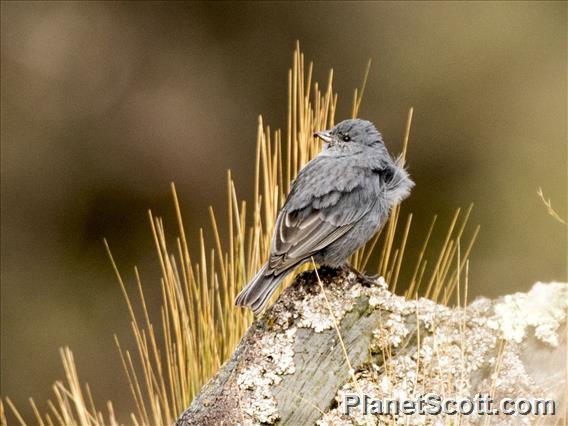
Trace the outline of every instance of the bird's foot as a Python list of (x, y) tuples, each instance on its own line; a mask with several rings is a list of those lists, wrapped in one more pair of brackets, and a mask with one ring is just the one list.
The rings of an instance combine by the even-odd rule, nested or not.
[(369, 275), (363, 272), (361, 272), (351, 265), (347, 264), (343, 267), (345, 271), (353, 273), (361, 283), (362, 284), (366, 286), (371, 286), (376, 285), (376, 281), (380, 276), (379, 274), (371, 275)]

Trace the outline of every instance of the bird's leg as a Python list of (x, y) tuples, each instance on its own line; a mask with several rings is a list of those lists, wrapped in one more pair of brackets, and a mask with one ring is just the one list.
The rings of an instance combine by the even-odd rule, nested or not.
[(376, 284), (376, 280), (378, 279), (380, 275), (379, 274), (373, 275), (368, 275), (365, 273), (361, 272), (355, 268), (355, 267), (348, 263), (346, 263), (343, 267), (347, 272), (351, 272), (356, 275), (356, 276), (361, 282), (363, 284), (367, 286), (374, 285)]

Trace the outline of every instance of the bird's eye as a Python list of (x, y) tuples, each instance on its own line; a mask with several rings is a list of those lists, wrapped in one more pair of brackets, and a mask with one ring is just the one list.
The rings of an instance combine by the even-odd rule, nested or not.
[(350, 136), (346, 134), (344, 134), (342, 139), (344, 140), (342, 141), (349, 142), (351, 140)]

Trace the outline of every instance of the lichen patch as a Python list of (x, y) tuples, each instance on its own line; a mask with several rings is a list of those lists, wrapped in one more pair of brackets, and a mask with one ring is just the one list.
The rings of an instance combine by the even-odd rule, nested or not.
[(246, 424), (255, 424), (259, 423), (272, 424), (279, 419), (277, 403), (271, 391), (271, 386), (280, 384), (283, 375), (295, 373), (294, 358), (294, 344), (297, 328), (293, 327), (289, 328), (277, 326), (277, 332), (262, 334), (254, 343), (249, 351), (252, 358), (247, 359), (246, 366), (237, 377), (237, 385), (239, 389), (239, 405), (243, 413), (247, 415)]
[(529, 327), (534, 328), (535, 337), (553, 347), (558, 347), (558, 330), (561, 321), (565, 320), (568, 307), (568, 286), (564, 283), (555, 282), (546, 284), (537, 282), (528, 293), (517, 293), (503, 297), (502, 301), (495, 305), (496, 320), (499, 325), (504, 338), (518, 343), (522, 341)]

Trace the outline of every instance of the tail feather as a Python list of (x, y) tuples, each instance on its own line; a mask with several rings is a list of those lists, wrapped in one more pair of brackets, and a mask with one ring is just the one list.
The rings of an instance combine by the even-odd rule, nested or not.
[(258, 272), (242, 291), (240, 292), (235, 301), (235, 305), (239, 306), (250, 307), (256, 315), (261, 312), (268, 302), (271, 296), (276, 290), (286, 275), (285, 272), (277, 275), (270, 269), (267, 262)]

